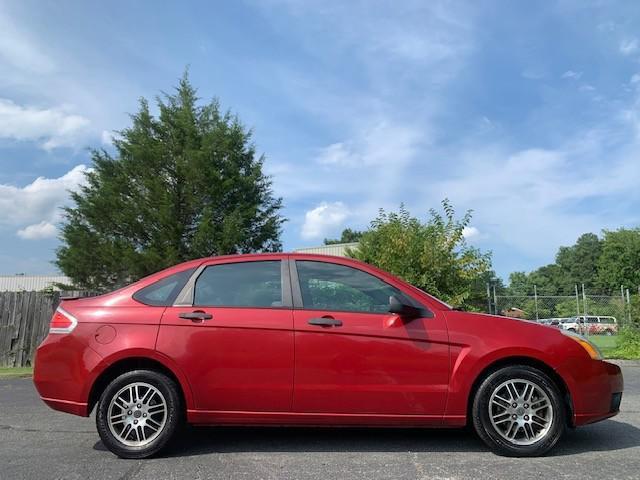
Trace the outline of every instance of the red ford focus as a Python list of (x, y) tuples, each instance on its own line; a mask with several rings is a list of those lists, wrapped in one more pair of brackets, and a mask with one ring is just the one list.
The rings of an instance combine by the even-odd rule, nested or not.
[(471, 423), (484, 442), (497, 453), (515, 456), (542, 455), (556, 444), (566, 428), (603, 420), (618, 413), (624, 387), (620, 368), (602, 360), (598, 350), (584, 338), (559, 329), (513, 319), (455, 311), (441, 301), (376, 268), (350, 259), (302, 254), (264, 254), (210, 258), (188, 262), (153, 275), (113, 293), (97, 297), (62, 301), (51, 322), (50, 333), (36, 352), (34, 382), (44, 402), (57, 410), (87, 417), (95, 407), (97, 430), (104, 444), (120, 457), (141, 458), (155, 454), (167, 444), (181, 422), (203, 425), (266, 425), (460, 427)]

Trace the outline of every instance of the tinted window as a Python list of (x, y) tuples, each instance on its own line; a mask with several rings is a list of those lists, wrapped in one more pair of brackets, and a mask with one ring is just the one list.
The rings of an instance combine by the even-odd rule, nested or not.
[(282, 294), (281, 261), (259, 261), (217, 265), (208, 267), (202, 272), (195, 283), (194, 306), (222, 306), (245, 307), (282, 307)]
[(136, 300), (147, 305), (156, 306), (168, 306), (173, 304), (180, 291), (196, 269), (189, 269), (184, 271), (168, 276), (136, 292), (132, 297)]
[(598, 318), (596, 317), (587, 317), (587, 323), (598, 323)]
[(389, 297), (395, 295), (400, 299), (412, 305), (416, 304), (396, 288), (367, 273), (354, 268), (330, 263), (310, 261), (296, 261), (298, 275), (304, 308), (308, 309), (383, 313), (389, 311)]

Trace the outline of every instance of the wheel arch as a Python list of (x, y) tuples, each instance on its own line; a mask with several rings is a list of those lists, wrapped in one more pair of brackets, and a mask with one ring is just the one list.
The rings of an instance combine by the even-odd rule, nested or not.
[(480, 385), (483, 380), (492, 373), (504, 367), (516, 365), (524, 365), (536, 368), (546, 374), (556, 385), (559, 389), (562, 395), (567, 414), (566, 416), (569, 426), (573, 426), (573, 417), (574, 409), (573, 402), (570, 391), (566, 383), (556, 370), (540, 359), (526, 356), (508, 356), (495, 360), (483, 368), (473, 381), (467, 400), (467, 424), (469, 424), (472, 414), (472, 407), (475, 396)]
[(109, 383), (120, 375), (129, 371), (142, 369), (156, 371), (165, 374), (176, 383), (183, 407), (186, 411), (192, 404), (192, 394), (190, 388), (182, 374), (178, 372), (156, 357), (146, 356), (137, 354), (118, 359), (109, 364), (100, 371), (92, 383), (88, 394), (87, 415), (90, 415), (97, 403), (102, 393)]

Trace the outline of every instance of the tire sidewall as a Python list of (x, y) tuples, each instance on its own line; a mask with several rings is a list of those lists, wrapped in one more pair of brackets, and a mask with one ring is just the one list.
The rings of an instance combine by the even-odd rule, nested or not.
[[(122, 458), (144, 458), (153, 455), (165, 447), (173, 436), (182, 419), (182, 411), (180, 399), (175, 382), (165, 375), (158, 372), (147, 370), (136, 370), (122, 374), (112, 381), (105, 389), (100, 398), (96, 412), (96, 426), (101, 439), (105, 446), (112, 452)], [(153, 441), (146, 445), (138, 447), (123, 445), (111, 432), (107, 420), (109, 407), (112, 397), (124, 387), (135, 382), (143, 382), (151, 384), (159, 390), (165, 398), (167, 405), (167, 417), (165, 425), (162, 431)]]
[[(496, 371), (489, 375), (481, 384), (474, 399), (472, 412), (474, 426), (481, 439), (496, 453), (508, 456), (537, 456), (542, 455), (552, 448), (562, 436), (566, 427), (566, 412), (561, 395), (557, 386), (549, 377), (542, 372), (532, 367), (526, 366), (511, 366)], [(489, 403), (492, 392), (501, 384), (509, 379), (523, 379), (533, 382), (547, 394), (550, 400), (554, 413), (551, 427), (546, 436), (538, 441), (531, 445), (515, 445), (503, 438), (495, 429), (491, 421), (489, 411)]]

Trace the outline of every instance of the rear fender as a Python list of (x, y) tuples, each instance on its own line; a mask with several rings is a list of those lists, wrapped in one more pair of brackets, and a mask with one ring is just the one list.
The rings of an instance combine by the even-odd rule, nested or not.
[(179, 383), (183, 393), (187, 409), (194, 409), (193, 391), (187, 378), (176, 363), (169, 357), (154, 350), (143, 348), (133, 348), (116, 352), (102, 360), (91, 373), (90, 380), (86, 383), (83, 396), (89, 403), (91, 391), (96, 382), (100, 377), (104, 373), (112, 366), (122, 361), (138, 359), (146, 359), (156, 361), (174, 374)]

